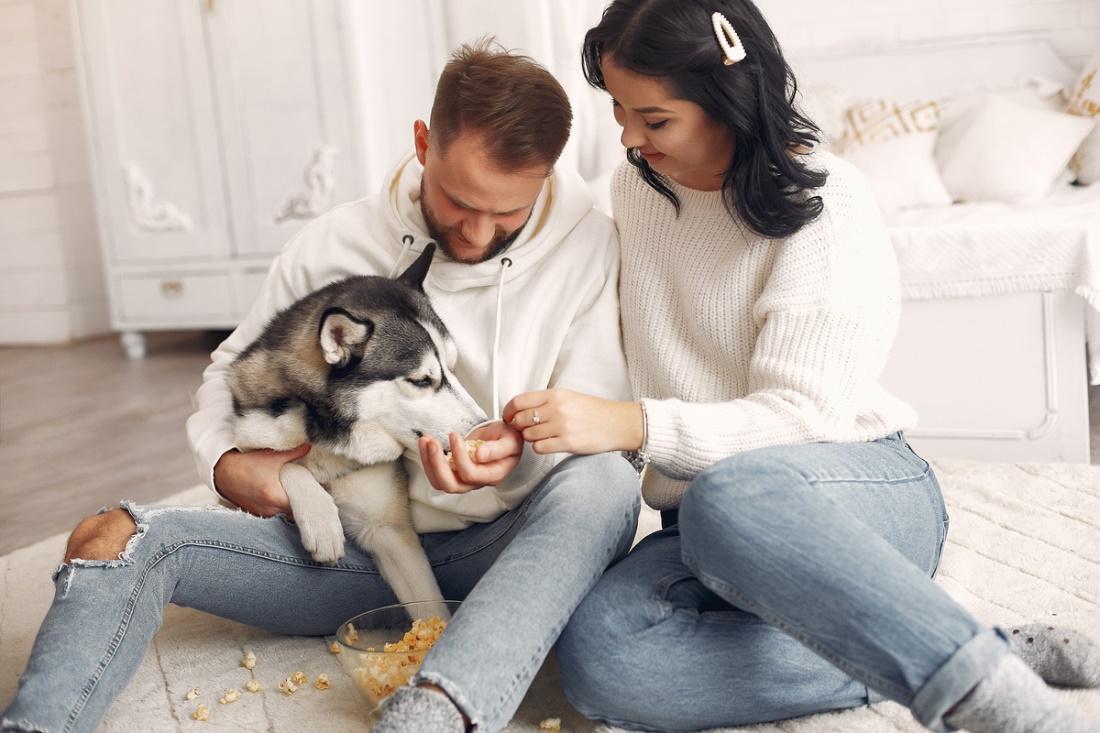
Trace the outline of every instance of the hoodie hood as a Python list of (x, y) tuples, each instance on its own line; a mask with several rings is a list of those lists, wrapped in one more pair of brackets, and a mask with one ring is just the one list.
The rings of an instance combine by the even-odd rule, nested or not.
[[(555, 247), (593, 208), (593, 199), (585, 183), (575, 171), (556, 167), (544, 184), (533, 208), (530, 218), (518, 237), (505, 251), (482, 263), (470, 264), (452, 261), (438, 249), (427, 277), (435, 287), (449, 291), (498, 285), (502, 276), (505, 283), (517, 277), (549, 255)], [(386, 242), (386, 246), (391, 247), (396, 261), (393, 268), (398, 271), (412, 262), (431, 240), (420, 204), (420, 187), (423, 169), (414, 152), (409, 152), (389, 173), (383, 185), (382, 201), (387, 223), (393, 234)], [(401, 246), (404, 237), (412, 237), (411, 245)], [(501, 263), (506, 258), (512, 262), (510, 267), (502, 268)]]

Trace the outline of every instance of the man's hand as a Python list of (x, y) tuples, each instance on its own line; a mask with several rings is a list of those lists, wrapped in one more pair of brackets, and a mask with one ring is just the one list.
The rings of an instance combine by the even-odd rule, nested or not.
[(503, 419), (510, 425), (521, 431), (524, 440), (531, 443), (535, 453), (542, 454), (561, 452), (580, 454), (591, 454), (622, 450), (638, 450), (642, 445), (644, 419), (640, 403), (615, 401), (563, 389), (553, 388), (517, 395), (503, 409)]
[(214, 467), (214, 479), (217, 490), (227, 499), (246, 511), (259, 516), (267, 517), (282, 513), (289, 516), (291, 512), (289, 499), (280, 481), (280, 472), (283, 465), (306, 455), (310, 449), (310, 444), (304, 444), (294, 449), (286, 451), (260, 450), (243, 453), (235, 449), (225, 452)]
[(420, 438), (418, 445), (422, 464), (429, 482), (438, 490), (448, 493), (465, 493), (483, 486), (496, 485), (505, 479), (521, 459), (524, 442), (519, 432), (501, 421), (494, 421), (471, 432), (466, 439), (486, 441), (476, 450), (476, 461), (471, 459), (466, 450), (464, 440), (452, 431), (449, 437), (453, 466), (449, 463), (439, 442), (428, 436)]

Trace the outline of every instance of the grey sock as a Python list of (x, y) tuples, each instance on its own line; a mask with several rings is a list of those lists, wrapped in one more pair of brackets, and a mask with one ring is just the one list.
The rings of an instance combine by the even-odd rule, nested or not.
[(944, 719), (950, 726), (975, 733), (1096, 733), (1100, 728), (1100, 722), (1088, 720), (1070, 704), (1058, 699), (1057, 695), (1015, 654), (1007, 654), (993, 671), (962, 699)]
[(380, 707), (380, 716), (371, 733), (464, 733), (465, 727), (461, 713), (446, 695), (434, 690), (411, 686), (406, 686), (398, 689), (383, 701)]
[(1033, 623), (1011, 628), (1009, 632), (1010, 642), (1014, 652), (1030, 667), (1048, 683), (1068, 687), (1089, 688), (1100, 687), (1100, 645), (1084, 634), (1069, 628), (1039, 623)]

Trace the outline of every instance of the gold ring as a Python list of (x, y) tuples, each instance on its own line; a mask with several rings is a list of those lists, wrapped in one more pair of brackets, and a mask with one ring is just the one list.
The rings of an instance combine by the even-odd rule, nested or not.
[(536, 410), (533, 414), (533, 416), (532, 420), (534, 425), (536, 425), (540, 424), (541, 420), (540, 416), (538, 414)]

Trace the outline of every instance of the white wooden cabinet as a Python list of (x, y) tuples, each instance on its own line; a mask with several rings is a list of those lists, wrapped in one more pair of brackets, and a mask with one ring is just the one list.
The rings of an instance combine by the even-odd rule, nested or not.
[(356, 119), (358, 107), (343, 25), (344, 5), (337, 0), (72, 0), (71, 5), (113, 323), (132, 358), (144, 354), (143, 330), (234, 327), (250, 307), (272, 257), (304, 223), (336, 203), (365, 195)]

